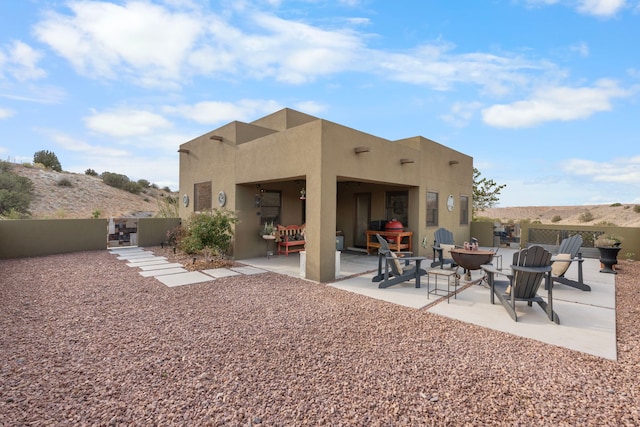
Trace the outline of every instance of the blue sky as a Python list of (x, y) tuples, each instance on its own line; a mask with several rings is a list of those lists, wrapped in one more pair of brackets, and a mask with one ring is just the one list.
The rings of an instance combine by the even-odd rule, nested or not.
[(569, 205), (640, 202), (640, 58), (637, 45), (640, 38), (640, 0), (576, 0), (390, 1), (362, 0), (86, 1), (23, 0), (0, 2), (0, 159), (18, 162), (32, 161), (36, 150), (55, 151), (64, 170), (83, 173), (87, 168), (124, 174), (135, 180), (143, 178), (162, 186), (178, 189), (178, 145), (233, 120), (252, 121), (286, 106), (391, 140), (421, 135), (472, 156), (483, 176), (505, 185), (498, 206)]

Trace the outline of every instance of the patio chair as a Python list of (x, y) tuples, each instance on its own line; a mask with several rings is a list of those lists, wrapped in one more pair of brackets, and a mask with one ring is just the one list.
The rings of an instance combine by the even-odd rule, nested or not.
[(450, 250), (456, 247), (461, 247), (455, 245), (453, 234), (452, 232), (444, 228), (440, 228), (434, 232), (433, 257), (433, 261), (431, 264), (431, 268), (439, 266), (443, 268), (444, 264), (451, 264), (451, 268), (457, 266), (451, 255)]
[[(491, 303), (494, 304), (496, 295), (513, 320), (517, 322), (516, 301), (526, 301), (529, 307), (535, 301), (546, 313), (550, 321), (560, 324), (559, 316), (553, 310), (551, 278), (551, 253), (540, 246), (532, 246), (514, 254), (510, 273), (506, 269), (501, 271), (490, 265), (481, 266), (486, 273), (491, 291)], [(546, 301), (536, 293), (544, 278), (546, 282), (548, 295)], [(496, 275), (505, 275), (508, 280), (498, 281), (494, 279)]]
[[(390, 249), (387, 241), (377, 233), (376, 236), (380, 244), (378, 266), (378, 274), (371, 280), (374, 282), (380, 282), (378, 288), (385, 288), (414, 279), (416, 288), (420, 288), (420, 276), (427, 274), (425, 270), (420, 267), (422, 261), (428, 259), (425, 257), (412, 257), (412, 252), (394, 252)], [(382, 270), (382, 262), (383, 258), (385, 263), (384, 272)]]
[[(583, 240), (581, 236), (576, 234), (576, 235), (563, 239), (556, 255), (552, 259), (552, 282), (556, 282), (585, 291), (591, 291), (591, 287), (583, 282), (583, 274), (582, 265), (584, 260), (580, 251)], [(570, 279), (564, 276), (573, 261), (578, 263), (578, 281)]]

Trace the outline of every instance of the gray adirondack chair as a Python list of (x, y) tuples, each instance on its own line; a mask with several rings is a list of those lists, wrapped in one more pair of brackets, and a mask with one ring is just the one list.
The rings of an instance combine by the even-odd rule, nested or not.
[(452, 232), (444, 228), (440, 228), (434, 232), (433, 257), (433, 261), (431, 264), (431, 268), (439, 266), (443, 268), (444, 264), (451, 264), (452, 268), (456, 266), (455, 261), (451, 258), (444, 258), (443, 255), (444, 250), (441, 246), (442, 244), (451, 245), (455, 246), (454, 237)]
[[(558, 250), (558, 254), (552, 258), (553, 267), (552, 270), (552, 282), (556, 282), (585, 291), (591, 291), (591, 287), (583, 282), (583, 274), (582, 265), (584, 260), (580, 251), (583, 240), (581, 236), (576, 234), (570, 237), (563, 239)], [(565, 274), (572, 262), (577, 262), (578, 266), (578, 280), (573, 280), (565, 277)], [(567, 259), (561, 259), (563, 256)]]
[[(420, 277), (426, 274), (426, 270), (421, 268), (421, 261), (428, 259), (425, 257), (413, 257), (411, 252), (394, 252), (390, 249), (386, 240), (378, 234), (375, 235), (380, 244), (379, 252), (378, 273), (372, 280), (374, 282), (380, 282), (378, 288), (386, 288), (404, 282), (415, 279), (415, 287), (420, 289)], [(384, 271), (382, 271), (382, 262), (384, 259)]]
[[(550, 321), (560, 324), (559, 316), (553, 310), (553, 304), (551, 280), (551, 253), (540, 246), (532, 246), (514, 254), (511, 270), (498, 270), (491, 265), (481, 266), (487, 274), (487, 280), (491, 289), (491, 303), (494, 304), (496, 296), (513, 320), (517, 322), (516, 301), (526, 301), (529, 307), (535, 302), (545, 311)], [(548, 295), (546, 301), (536, 293), (544, 279), (546, 283)], [(498, 275), (505, 276), (507, 280), (495, 280)]]

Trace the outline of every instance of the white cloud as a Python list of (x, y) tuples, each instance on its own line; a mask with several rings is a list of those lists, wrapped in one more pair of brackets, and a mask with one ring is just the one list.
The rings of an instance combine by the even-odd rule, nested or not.
[(324, 104), (314, 101), (302, 101), (304, 102), (299, 102), (294, 105), (294, 108), (298, 110), (307, 114), (314, 115), (319, 114), (328, 110), (328, 105)]
[(271, 113), (275, 111), (283, 108), (278, 102), (271, 100), (260, 100), (244, 99), (233, 103), (229, 102), (209, 101), (205, 101), (190, 105), (167, 106), (163, 108), (164, 112), (181, 116), (199, 123), (211, 125), (224, 124), (233, 120), (246, 121), (251, 121), (262, 115)]
[(609, 80), (601, 80), (593, 87), (572, 88), (566, 87), (552, 87), (540, 89), (533, 94), (530, 99), (507, 104), (494, 105), (482, 111), (483, 120), (487, 125), (503, 128), (519, 128), (535, 126), (548, 121), (567, 121), (586, 118), (598, 112), (611, 110), (611, 102), (613, 98), (629, 96), (631, 93), (620, 88), (616, 82)]
[(23, 82), (42, 78), (46, 76), (46, 72), (41, 68), (39, 68), (37, 64), (43, 55), (23, 42), (14, 40), (3, 48), (0, 48), (0, 77), (9, 75), (19, 82)]
[(82, 153), (89, 156), (102, 157), (114, 157), (123, 158), (130, 154), (128, 151), (101, 146), (91, 145), (84, 141), (76, 139), (70, 136), (60, 132), (52, 130), (45, 130), (44, 133), (46, 134), (62, 148), (70, 151)]
[(626, 6), (626, 0), (579, 0), (578, 2), (577, 9), (580, 13), (597, 16), (606, 17), (613, 16)]
[(85, 123), (88, 128), (97, 132), (111, 136), (120, 137), (138, 136), (152, 134), (157, 132), (161, 129), (171, 128), (173, 124), (160, 115), (148, 111), (133, 109), (122, 108), (112, 111), (99, 113), (95, 113), (90, 116), (84, 118)]
[(459, 83), (480, 85), (486, 92), (499, 96), (510, 92), (513, 87), (522, 87), (530, 84), (530, 80), (525, 74), (535, 71), (540, 72), (555, 72), (555, 67), (551, 64), (541, 61), (536, 62), (523, 59), (519, 57), (511, 57), (480, 53), (454, 54), (453, 50), (455, 46), (449, 43), (436, 43), (428, 45), (424, 45), (408, 53), (392, 54), (384, 52), (371, 52), (368, 56), (379, 64), (379, 69), (387, 73), (387, 78), (408, 83), (429, 86), (437, 90), (445, 91), (450, 90), (453, 85)]
[(637, 189), (640, 185), (640, 155), (627, 158), (621, 158), (606, 162), (600, 162), (576, 158), (570, 159), (563, 163), (563, 169), (566, 173), (583, 177), (587, 177), (591, 180), (597, 182), (602, 182), (635, 185)]
[(4, 108), (0, 108), (0, 120), (9, 118), (15, 114), (12, 110)]
[(449, 112), (451, 113), (440, 116), (442, 120), (450, 124), (455, 127), (465, 127), (473, 117), (477, 111), (481, 108), (482, 104), (478, 102), (458, 102), (453, 104)]
[(93, 77), (116, 78), (123, 72), (145, 86), (161, 86), (166, 79), (173, 84), (181, 78), (182, 62), (189, 52), (203, 28), (203, 21), (196, 16), (183, 13), (172, 13), (163, 7), (149, 3), (133, 1), (120, 5), (111, 3), (92, 1), (76, 1), (68, 5), (75, 15), (67, 16), (52, 12), (47, 15), (46, 19), (35, 26), (35, 33), (39, 40), (50, 45), (57, 53), (67, 59), (80, 74)]

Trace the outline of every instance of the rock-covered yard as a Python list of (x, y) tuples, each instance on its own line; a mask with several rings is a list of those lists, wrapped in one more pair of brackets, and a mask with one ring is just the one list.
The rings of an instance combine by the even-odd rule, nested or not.
[(191, 286), (168, 288), (153, 278), (144, 278), (105, 251), (101, 251), (0, 261), (0, 425), (228, 425), (232, 426), (349, 425), (385, 426), (396, 425), (640, 425), (640, 389), (637, 370), (640, 363), (640, 316), (636, 301), (640, 263), (623, 263), (616, 278), (618, 346), (619, 360), (615, 362), (464, 323), (274, 273), (218, 279)]

